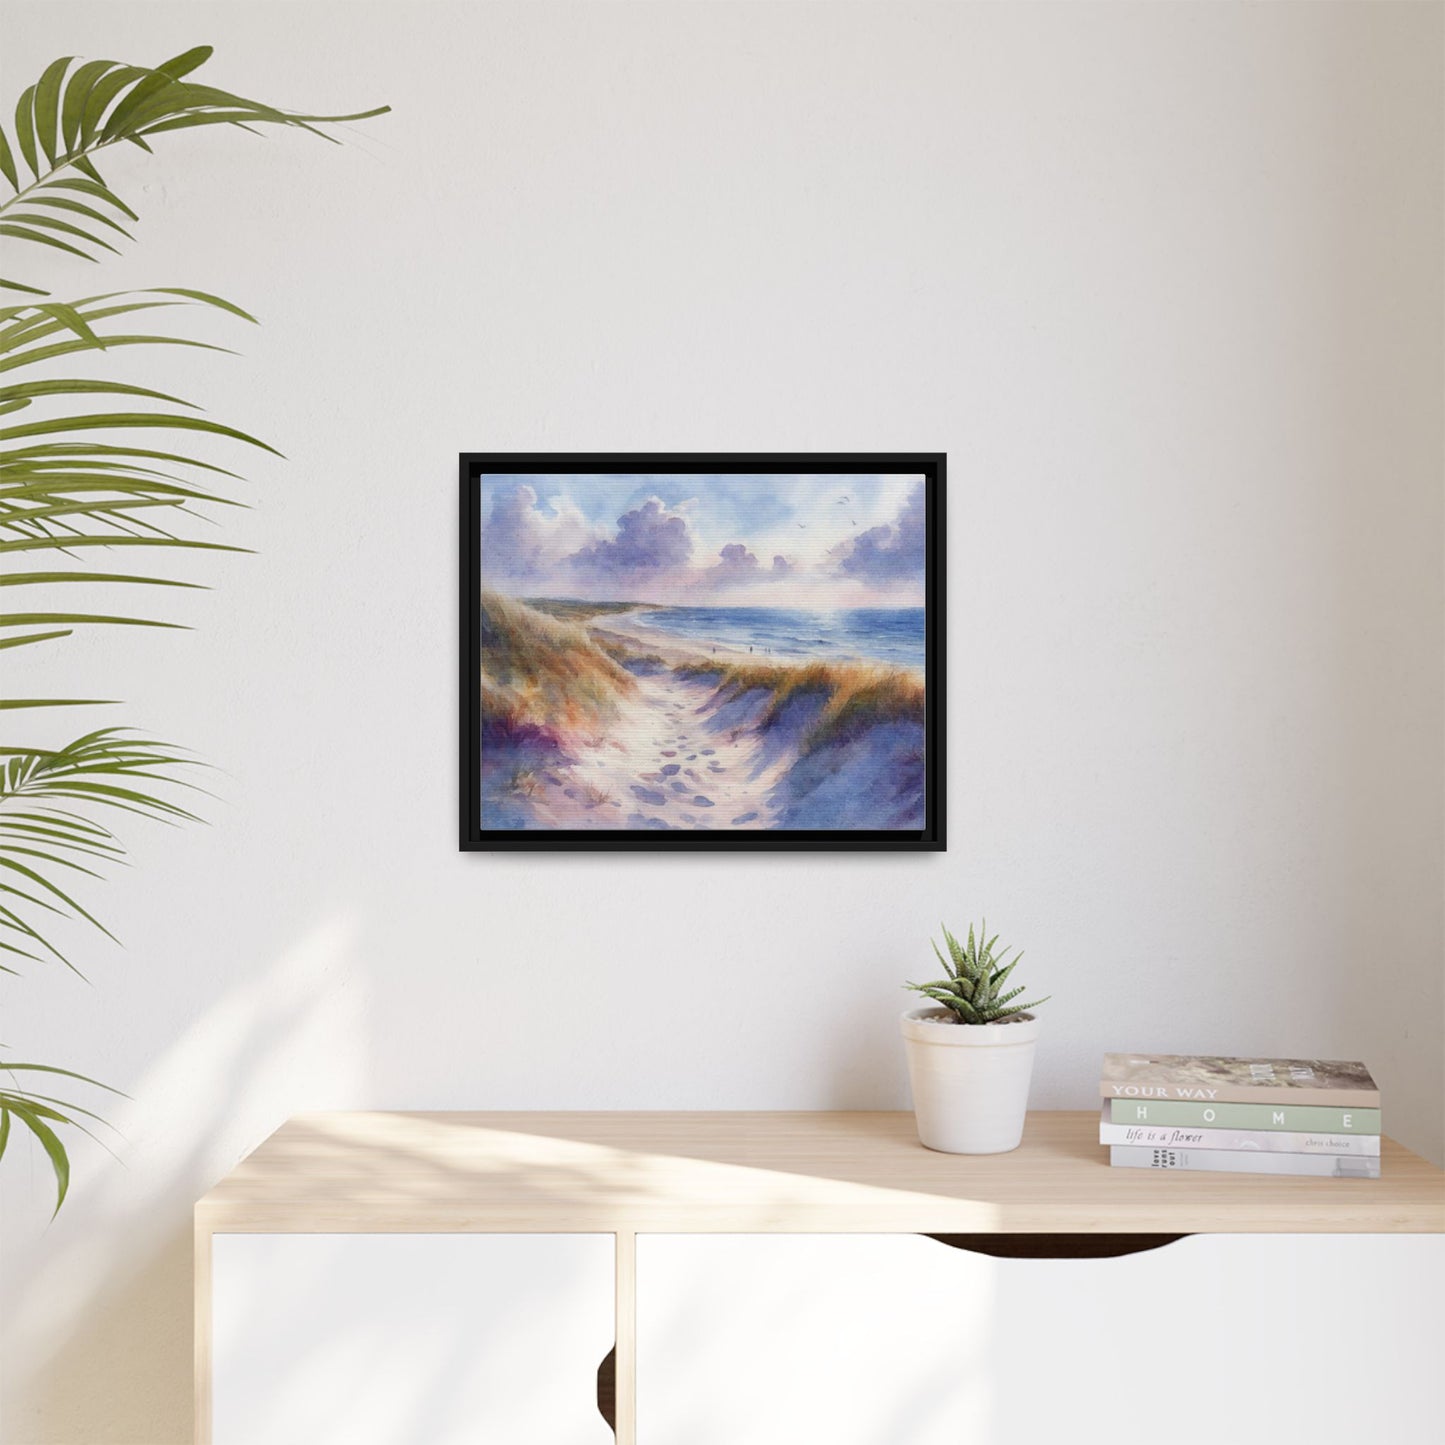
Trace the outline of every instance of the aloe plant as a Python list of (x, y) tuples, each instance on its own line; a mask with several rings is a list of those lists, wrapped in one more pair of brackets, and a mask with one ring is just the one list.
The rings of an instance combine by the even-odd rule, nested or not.
[(958, 941), (945, 926), (942, 930), (948, 953), (946, 957), (933, 942), (933, 948), (946, 972), (946, 978), (923, 984), (909, 983), (904, 987), (923, 994), (953, 1012), (956, 1023), (974, 1025), (1004, 1022), (1048, 1002), (1048, 997), (1031, 1002), (1014, 1004), (1013, 1000), (1026, 990), (1020, 985), (1004, 992), (1004, 985), (1023, 955), (1019, 951), (1010, 959), (995, 951), (999, 936), (987, 937), (986, 923), (981, 923), (977, 935), (970, 924), (966, 945)]
[[(158, 310), (180, 317), (201, 311), (254, 320), (233, 302), (190, 287), (159, 287), (58, 300), (29, 276), (0, 283), (25, 299), (0, 307), (0, 417), (27, 416), (0, 428), (0, 551), (7, 563), (38, 554), (36, 565), (0, 573), (0, 587), (99, 588), (105, 596), (198, 586), (166, 575), (158, 565), (113, 566), (114, 558), (166, 556), (166, 549), (218, 552), (245, 550), (195, 536), (192, 526), (214, 508), (242, 505), (231, 493), (240, 475), (195, 453), (202, 439), (274, 452), (274, 448), (237, 428), (206, 418), (188, 401), (132, 382), (55, 374), (48, 364), (129, 355), (134, 347), (225, 348), (147, 325)], [(12, 139), (0, 124), (0, 176), (13, 193), (0, 201), (0, 228), (7, 264), (23, 255), (64, 268), (117, 253), (139, 217), (102, 176), (98, 162), (122, 144), (146, 153), (166, 133), (203, 126), (295, 128), (333, 141), (321, 126), (380, 115), (387, 107), (335, 117), (289, 112), (188, 79), (212, 55), (203, 45), (153, 67), (67, 57), (54, 61), (18, 99)], [(112, 936), (76, 896), (75, 878), (98, 880), (102, 866), (123, 861), (125, 844), (110, 826), (131, 814), (180, 824), (196, 817), (178, 801), (192, 760), (182, 749), (116, 727), (92, 729), (59, 748), (7, 737), (0, 754), (0, 971), (13, 977), (26, 965), (59, 964), (81, 972), (52, 935), (56, 919), (75, 921)], [(62, 1131), (98, 1120), (96, 1113), (39, 1090), (96, 1081), (55, 1065), (0, 1061), (0, 1158), (17, 1122), (41, 1144), (55, 1175), (58, 1211), (68, 1187), (71, 1168)], [(0, 611), (0, 646), (9, 662), (25, 649), (62, 643), (80, 628), (130, 626), (173, 629), (183, 624), (105, 605), (76, 610)], [(36, 710), (98, 705), (107, 699), (24, 696), (7, 677), (0, 717), (32, 716)]]

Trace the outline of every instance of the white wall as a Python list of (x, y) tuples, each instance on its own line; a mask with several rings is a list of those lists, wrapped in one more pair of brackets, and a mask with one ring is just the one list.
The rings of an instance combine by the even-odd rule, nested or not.
[[(936, 923), (983, 912), (1027, 952), (1031, 983), (1052, 993), (1034, 1103), (1086, 1107), (1103, 1050), (1129, 1048), (1366, 1057), (1382, 1082), (1390, 1131), (1438, 1160), (1442, 1139), (1442, 8), (1438, 5), (273, 5), (249, 4), (8, 4), (2, 91), (7, 104), (60, 53), (153, 61), (209, 40), (214, 82), (294, 107), (395, 106), (337, 149), (297, 136), (183, 134), (110, 168), (142, 215), (140, 242), (101, 284), (198, 284), (254, 308), (264, 328), (215, 328), (244, 358), (131, 358), (128, 374), (185, 392), (279, 445), (289, 462), (252, 464), (254, 511), (226, 519), (226, 535), (259, 554), (200, 568), (219, 588), (179, 604), (196, 633), (101, 637), (32, 673), (131, 700), (114, 714), (190, 744), (223, 769), (210, 829), (137, 831), (138, 868), (90, 897), (127, 941), (125, 952), (83, 942), (93, 987), (44, 971), (5, 988), (4, 1043), (123, 1086), (121, 1165), (80, 1148), (73, 1201), (49, 1227), (44, 1162), (18, 1155), (3, 1168), (5, 1439), (17, 1445), (176, 1445), (189, 1437), (189, 1205), (290, 1112), (313, 1107), (903, 1107), (908, 1097), (894, 1018)], [(950, 458), (950, 851), (924, 857), (461, 857), (455, 836), (455, 452), (486, 449), (946, 449)], [(101, 289), (76, 263), (56, 287)]]

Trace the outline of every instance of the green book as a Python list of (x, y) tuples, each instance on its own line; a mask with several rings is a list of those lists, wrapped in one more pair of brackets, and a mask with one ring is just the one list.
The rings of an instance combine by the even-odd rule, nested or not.
[(1112, 1123), (1205, 1127), (1214, 1126), (1253, 1129), (1349, 1134), (1381, 1134), (1380, 1109), (1256, 1103), (1221, 1103), (1166, 1101), (1146, 1101), (1116, 1098), (1110, 1101)]

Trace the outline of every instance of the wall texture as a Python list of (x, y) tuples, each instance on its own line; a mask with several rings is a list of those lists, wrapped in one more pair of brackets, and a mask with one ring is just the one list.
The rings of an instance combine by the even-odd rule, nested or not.
[[(196, 633), (97, 639), (46, 663), (47, 683), (79, 677), (220, 766), (212, 828), (140, 832), (136, 872), (94, 894), (128, 947), (86, 952), (92, 987), (54, 973), (5, 984), (4, 1042), (121, 1085), (119, 1163), (82, 1148), (72, 1203), (49, 1225), (44, 1161), (18, 1155), (3, 1168), (4, 1438), (16, 1445), (178, 1445), (189, 1437), (189, 1204), (290, 1112), (314, 1107), (896, 1107), (908, 1098), (894, 1019), (932, 928), (981, 911), (1028, 951), (1030, 982), (1051, 993), (1034, 1102), (1085, 1107), (1106, 1048), (1365, 1056), (1381, 1079), (1392, 1133), (1442, 1158), (1442, 1012), (1442, 6), (248, 4), (6, 4), (3, 100), (63, 53), (149, 61), (211, 41), (215, 82), (298, 108), (396, 107), (335, 149), (299, 136), (181, 135), (115, 163), (113, 178), (142, 214), (140, 240), (102, 284), (198, 284), (253, 308), (262, 328), (215, 327), (244, 357), (128, 364), (276, 442), (290, 460), (252, 466), (254, 510), (225, 523), (257, 556), (204, 567), (217, 589), (182, 606)], [(950, 456), (950, 851), (941, 857), (461, 857), (455, 850), (455, 452), (481, 448), (946, 449)], [(59, 292), (98, 289), (79, 264), (52, 272)]]

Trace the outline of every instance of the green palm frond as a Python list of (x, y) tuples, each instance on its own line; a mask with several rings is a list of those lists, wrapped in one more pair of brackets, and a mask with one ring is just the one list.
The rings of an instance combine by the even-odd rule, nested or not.
[(119, 1095), (118, 1091), (74, 1071), (30, 1062), (0, 1061), (0, 1075), (10, 1077), (10, 1085), (0, 1084), (0, 1160), (11, 1142), (13, 1121), (17, 1121), (36, 1138), (46, 1155), (56, 1182), (57, 1195), (54, 1213), (58, 1213), (68, 1193), (71, 1172), (68, 1151), (55, 1129), (56, 1125), (78, 1129), (93, 1138), (97, 1138), (85, 1121), (108, 1127), (99, 1114), (61, 1098), (22, 1087), (18, 1076), (38, 1073), (55, 1078), (75, 1081)]
[[(255, 319), (232, 301), (187, 286), (103, 293), (63, 302), (30, 279), (1, 281), (17, 297), (0, 311), (0, 588), (97, 587), (111, 598), (149, 587), (170, 596), (204, 584), (175, 577), (163, 562), (179, 552), (243, 551), (195, 534), (214, 509), (244, 505), (231, 491), (241, 477), (206, 454), (216, 444), (280, 454), (248, 431), (208, 418), (188, 400), (134, 382), (94, 377), (90, 361), (131, 357), (135, 347), (176, 347), (226, 354), (223, 345), (152, 326), (215, 311), (250, 323)], [(388, 107), (337, 116), (289, 112), (196, 82), (191, 75), (213, 52), (202, 45), (156, 67), (59, 58), (20, 97), (9, 134), (0, 123), (0, 237), (6, 252), (60, 265), (100, 261), (129, 243), (138, 216), (102, 176), (96, 158), (123, 141), (149, 153), (153, 137), (198, 126), (295, 127), (333, 141), (322, 126), (384, 114)], [(193, 761), (179, 749), (117, 728), (103, 728), (56, 748), (0, 743), (0, 973), (15, 974), (26, 964), (57, 962), (80, 972), (60, 949), (57, 928), (79, 923), (111, 935), (79, 897), (126, 857), (122, 840), (108, 825), (123, 813), (173, 823), (196, 820), (178, 799)], [(20, 1128), (43, 1149), (56, 1179), (58, 1211), (69, 1187), (70, 1163), (62, 1133), (99, 1117), (78, 1104), (22, 1086), (35, 1073), (103, 1088), (84, 1076), (48, 1065), (0, 1062), (0, 1159)], [(0, 650), (11, 660), (95, 626), (182, 627), (180, 622), (89, 602), (72, 611), (48, 603), (0, 610)], [(29, 698), (6, 686), (0, 715), (97, 703), (97, 698)]]
[[(29, 374), (56, 356), (103, 352), (115, 344), (168, 345), (182, 338), (121, 331), (133, 313), (161, 308), (218, 312), (253, 320), (235, 304), (203, 292), (173, 288), (133, 293), (106, 293), (71, 303), (50, 302), (0, 307), (0, 369), (10, 368), (0, 387), (0, 416), (17, 417), (13, 424), (0, 426), (0, 552), (25, 565), (6, 567), (0, 586), (49, 586), (61, 581), (89, 581), (107, 586), (192, 586), (156, 570), (113, 572), (110, 558), (140, 548), (140, 555), (162, 557), (169, 550), (235, 552), (243, 549), (195, 536), (191, 527), (209, 508), (245, 505), (216, 485), (237, 475), (199, 454), (189, 441), (216, 439), (273, 453), (275, 449), (245, 431), (208, 418), (184, 398), (129, 382)], [(0, 651), (63, 641), (79, 627), (127, 625), (177, 627), (165, 620), (90, 608), (74, 611), (0, 611)], [(92, 413), (85, 402), (100, 395), (153, 403), (155, 409)], [(8, 697), (0, 708), (83, 704), (91, 700)], [(125, 439), (134, 431), (166, 436), (177, 450), (162, 450)], [(58, 552), (77, 570), (62, 574), (43, 563)], [(52, 414), (31, 418), (41, 408)]]
[(1047, 998), (1021, 1004), (1012, 1002), (1025, 990), (1020, 986), (1004, 992), (1003, 985), (1023, 955), (1017, 952), (1012, 958), (994, 953), (999, 935), (988, 936), (985, 923), (976, 931), (970, 926), (966, 943), (962, 943), (943, 926), (942, 932), (948, 951), (947, 957), (933, 944), (934, 950), (949, 977), (922, 984), (908, 983), (905, 987), (929, 997), (953, 1012), (958, 1022), (966, 1024), (985, 1024), (1005, 1021), (1040, 1006)]
[(15, 750), (0, 763), (0, 950), (13, 957), (39, 961), (46, 956), (80, 972), (50, 935), (53, 919), (81, 919), (113, 938), (108, 929), (71, 894), (73, 873), (96, 879), (102, 876), (91, 863), (123, 863), (124, 849), (112, 831), (87, 813), (128, 813), (168, 822), (195, 821), (197, 817), (176, 800), (177, 789), (196, 789), (178, 771), (196, 765), (177, 748), (113, 727), (92, 732), (56, 750)]
[[(0, 237), (93, 262), (132, 237), (123, 221), (137, 222), (137, 215), (104, 180), (95, 162), (99, 153), (124, 141), (149, 153), (151, 136), (201, 126), (224, 125), (252, 131), (261, 126), (293, 127), (333, 141), (321, 126), (370, 118), (385, 112), (388, 106), (352, 114), (322, 115), (290, 112), (188, 79), (212, 55), (212, 47), (201, 45), (152, 68), (99, 59), (76, 64), (76, 56), (57, 59), (21, 96), (14, 117), (14, 145), (0, 126), (0, 175), (14, 193), (0, 203)], [(0, 281), (0, 286), (26, 294), (48, 294), (29, 281)]]

